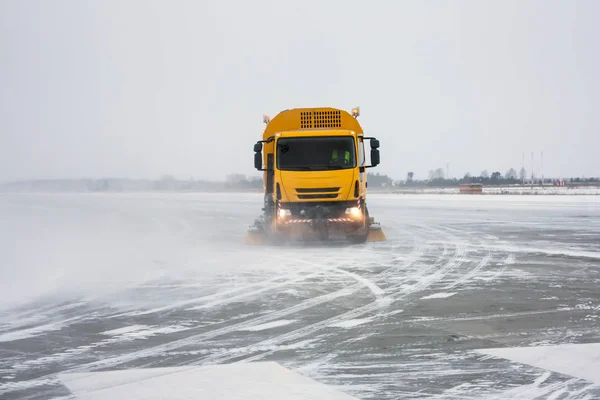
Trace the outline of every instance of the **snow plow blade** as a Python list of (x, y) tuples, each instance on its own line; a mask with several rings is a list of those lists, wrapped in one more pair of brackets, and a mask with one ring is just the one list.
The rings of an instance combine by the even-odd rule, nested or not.
[(244, 239), (244, 243), (247, 245), (262, 245), (266, 244), (267, 240), (267, 237), (264, 231), (260, 229), (256, 228), (250, 228), (247, 232)]
[(385, 235), (383, 231), (379, 225), (371, 225), (368, 230), (367, 238), (367, 242), (376, 242), (385, 241), (387, 240)]

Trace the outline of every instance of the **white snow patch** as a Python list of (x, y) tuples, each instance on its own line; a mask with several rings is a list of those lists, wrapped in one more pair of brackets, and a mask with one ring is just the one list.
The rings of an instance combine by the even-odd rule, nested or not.
[(600, 343), (590, 343), (588, 344), (567, 344), (552, 346), (506, 348), (480, 349), (475, 352), (507, 359), (521, 363), (587, 380), (600, 385), (600, 369), (596, 367), (600, 364)]
[(102, 332), (102, 334), (125, 340), (143, 339), (160, 334), (167, 334), (190, 329), (190, 326), (180, 325), (172, 325), (160, 327), (161, 326), (133, 325), (108, 331)]
[(133, 326), (128, 326), (120, 328), (107, 331), (101, 332), (101, 334), (111, 336), (119, 336), (127, 334), (132, 333), (149, 328), (149, 326), (145, 325), (131, 325)]
[(293, 320), (276, 320), (278, 321), (274, 321), (270, 322), (241, 329), (241, 330), (248, 331), (260, 331), (269, 329), (282, 326), (288, 325), (297, 321)]
[(80, 317), (76, 317), (65, 320), (47, 324), (25, 329), (15, 331), (7, 332), (0, 334), (0, 342), (8, 342), (35, 337), (47, 332), (60, 330), (64, 327), (70, 322), (80, 319)]
[(391, 316), (399, 314), (404, 312), (404, 309), (400, 309), (389, 313), (388, 315)]
[(355, 327), (369, 322), (373, 320), (370, 318), (364, 318), (362, 319), (352, 319), (335, 323), (329, 325), (330, 327), (349, 328)]
[(595, 260), (600, 259), (600, 253), (593, 251), (589, 251), (585, 249), (573, 247), (565, 248), (550, 248), (536, 247), (531, 245), (527, 246), (523, 246), (508, 244), (497, 245), (493, 244), (486, 244), (488, 243), (479, 245), (471, 244), (469, 245), (473, 247), (478, 247), (482, 249), (493, 250), (510, 253), (504, 262), (507, 266), (516, 263), (515, 257), (513, 253), (538, 254), (549, 256), (559, 256), (573, 258), (585, 258)]
[(421, 299), (423, 300), (428, 299), (443, 299), (448, 298), (453, 296), (458, 292), (452, 292), (448, 293), (440, 292), (441, 293), (437, 293), (422, 297)]
[(355, 398), (310, 378), (292, 371), (274, 362), (260, 362), (256, 363), (239, 363), (193, 367), (182, 367), (160, 368), (84, 373), (59, 374), (59, 378), (76, 397), (81, 400), (104, 399), (110, 398), (115, 400), (137, 398), (167, 398), (175, 400), (196, 398), (215, 399), (233, 399), (240, 400), (261, 398), (262, 399), (308, 399), (355, 400)]

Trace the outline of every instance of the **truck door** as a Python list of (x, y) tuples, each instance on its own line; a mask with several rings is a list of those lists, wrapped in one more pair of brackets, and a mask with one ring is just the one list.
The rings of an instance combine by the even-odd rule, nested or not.
[(274, 191), (274, 162), (273, 153), (268, 153), (267, 156), (267, 172), (266, 191), (268, 195), (272, 194)]
[(361, 188), (361, 192), (363, 192), (365, 188), (366, 180), (366, 175), (365, 177), (366, 171), (365, 164), (365, 160), (364, 141), (362, 137), (358, 137), (358, 150), (359, 172), (359, 176)]

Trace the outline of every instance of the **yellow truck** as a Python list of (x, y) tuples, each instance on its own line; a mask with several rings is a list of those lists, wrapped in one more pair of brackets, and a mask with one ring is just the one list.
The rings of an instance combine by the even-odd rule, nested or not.
[[(254, 167), (263, 173), (264, 199), (263, 212), (246, 233), (246, 244), (259, 244), (299, 239), (331, 240), (339, 237), (357, 243), (386, 240), (378, 223), (370, 216), (367, 201), (367, 168), (376, 167), (380, 163), (379, 142), (375, 137), (365, 137), (361, 126), (358, 121), (359, 107), (352, 109), (351, 113), (339, 108), (299, 108), (282, 111), (271, 120), (267, 117), (262, 118), (266, 125), (263, 138), (254, 145)], [(368, 139), (371, 165), (366, 165), (365, 143)]]

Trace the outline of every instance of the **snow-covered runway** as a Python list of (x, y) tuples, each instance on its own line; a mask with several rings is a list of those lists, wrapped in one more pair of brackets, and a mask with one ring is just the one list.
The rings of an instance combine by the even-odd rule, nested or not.
[[(248, 247), (242, 244), (243, 234), (261, 208), (261, 195), (228, 194), (4, 194), (0, 198), (0, 394), (2, 398), (44, 399), (70, 396), (57, 373), (272, 361), (361, 399), (423, 399), (508, 398), (587, 399), (600, 398), (600, 380), (588, 370), (573, 368), (573, 364), (590, 365), (586, 357), (598, 357), (600, 337), (600, 201), (597, 196), (557, 196), (371, 195), (369, 212), (381, 223), (389, 241), (355, 246)], [(580, 344), (569, 352), (557, 346)], [(565, 359), (563, 368), (552, 354)]]

